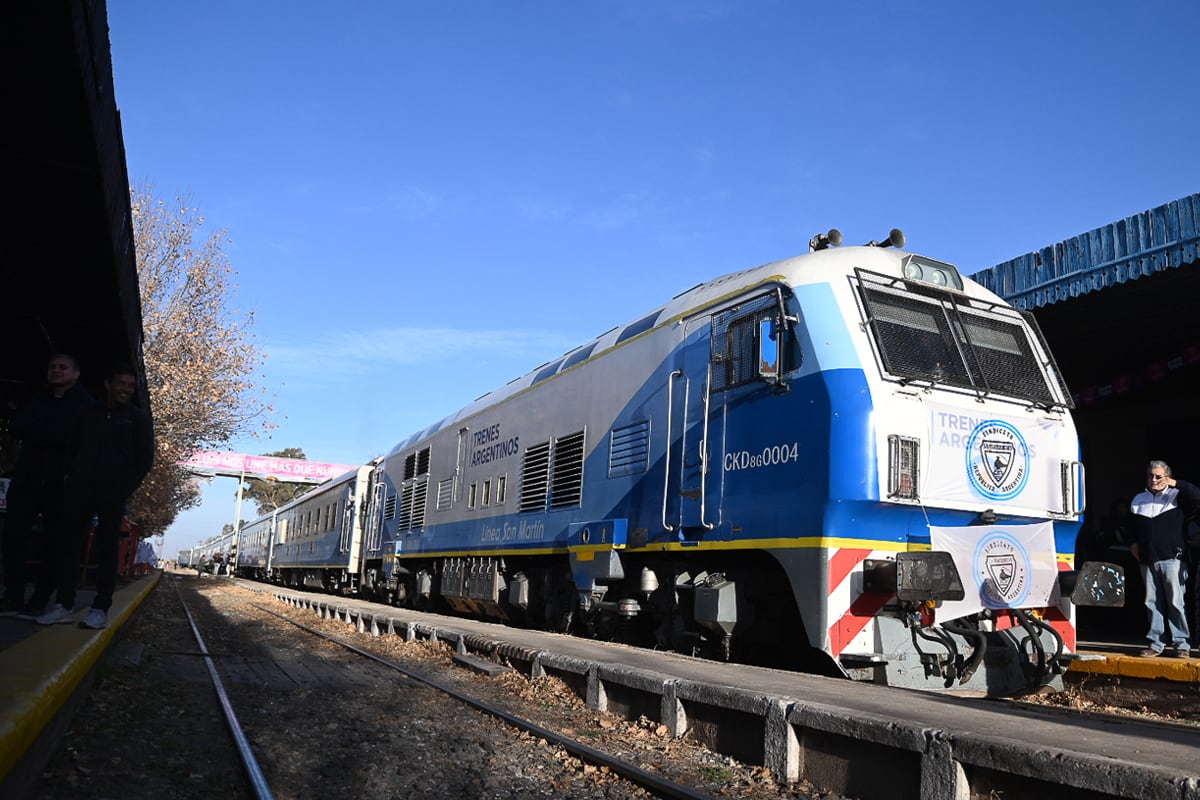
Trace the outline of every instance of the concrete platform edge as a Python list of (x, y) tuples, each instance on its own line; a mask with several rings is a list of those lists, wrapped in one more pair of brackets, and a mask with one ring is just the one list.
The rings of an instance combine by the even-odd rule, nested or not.
[(160, 579), (161, 573), (156, 572), (119, 588), (114, 595), (107, 628), (97, 631), (82, 629), (75, 625), (52, 625), (40, 630), (34, 635), (0, 652), (0, 674), (10, 679), (0, 692), (0, 788), (13, 770), (88, 677), (121, 628)]
[(1095, 660), (1083, 660), (1072, 662), (1069, 668), (1070, 672), (1097, 675), (1106, 675), (1145, 679), (1161, 679), (1183, 683), (1200, 684), (1200, 658), (1144, 658), (1134, 655), (1108, 655), (1107, 657)]

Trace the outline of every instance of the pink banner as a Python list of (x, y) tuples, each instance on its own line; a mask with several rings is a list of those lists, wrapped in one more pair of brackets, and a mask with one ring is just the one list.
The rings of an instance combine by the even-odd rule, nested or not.
[(336, 477), (356, 468), (356, 466), (277, 457), (212, 451), (194, 451), (191, 457), (180, 463), (199, 472), (237, 476), (243, 473), (250, 477), (272, 477), (286, 481), (321, 482)]

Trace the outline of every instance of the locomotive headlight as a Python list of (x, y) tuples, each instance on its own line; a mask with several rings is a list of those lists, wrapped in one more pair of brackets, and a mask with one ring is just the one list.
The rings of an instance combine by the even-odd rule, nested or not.
[(904, 261), (902, 267), (902, 274), (906, 280), (919, 281), (938, 286), (962, 290), (963, 286), (963, 281), (957, 269), (954, 265), (915, 255), (908, 255)]

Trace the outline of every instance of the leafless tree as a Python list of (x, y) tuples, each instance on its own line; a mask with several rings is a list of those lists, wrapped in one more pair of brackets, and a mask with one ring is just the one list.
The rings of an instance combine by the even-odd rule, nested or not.
[(226, 230), (203, 234), (205, 219), (187, 197), (177, 196), (169, 201), (156, 197), (148, 183), (130, 189), (143, 322), (145, 368), (153, 416), (157, 451), (155, 467), (133, 499), (133, 516), (144, 536), (159, 534), (169, 526), (179, 512), (198, 503), (200, 490), (178, 464), (193, 450), (216, 447), (238, 436), (255, 435), (273, 426), (271, 399), (258, 382), (266, 355), (255, 342), (253, 312), (235, 305), (236, 273), (223, 249), (230, 241)]

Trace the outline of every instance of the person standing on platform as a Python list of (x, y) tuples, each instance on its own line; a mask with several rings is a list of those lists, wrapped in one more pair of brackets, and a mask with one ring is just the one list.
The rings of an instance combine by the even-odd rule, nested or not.
[(80, 371), (77, 360), (72, 355), (57, 353), (49, 359), (46, 375), (48, 385), (40, 391), (12, 418), (11, 429), (20, 446), (7, 496), (7, 509), (2, 542), (5, 593), (0, 603), (0, 616), (20, 615), (31, 619), (45, 611), (45, 603), (25, 602), (27, 579), (26, 563), (33, 540), (33, 528), (38, 514), (42, 514), (43, 538), (51, 537), (60, 528), (67, 457), (67, 440), (74, 430), (81, 411), (93, 400), (79, 383)]
[(136, 552), (134, 562), (135, 574), (142, 575), (147, 574), (150, 570), (158, 568), (159, 564), (157, 557), (151, 544), (148, 540), (142, 539), (139, 543)]
[(1162, 655), (1169, 644), (1173, 656), (1185, 658), (1190, 656), (1189, 632), (1185, 604), (1185, 593), (1187, 582), (1187, 517), (1200, 508), (1200, 488), (1188, 482), (1174, 479), (1169, 465), (1156, 459), (1147, 466), (1147, 490), (1137, 494), (1131, 504), (1131, 524), (1135, 539), (1131, 547), (1132, 556), (1137, 559), (1146, 588), (1146, 606), (1149, 619), (1148, 647), (1139, 654), (1149, 658)]
[(149, 414), (131, 403), (137, 384), (136, 372), (129, 365), (121, 365), (111, 369), (105, 381), (106, 398), (83, 411), (70, 444), (66, 486), (67, 502), (62, 536), (54, 538), (52, 553), (47, 553), (45, 579), (38, 584), (38, 593), (53, 586), (58, 601), (34, 622), (44, 625), (72, 622), (79, 563), (89, 521), (97, 518), (92, 547), (97, 559), (96, 595), (91, 608), (80, 626), (95, 629), (105, 628), (115, 586), (121, 525), (128, 499), (141, 483), (153, 464), (153, 434)]

